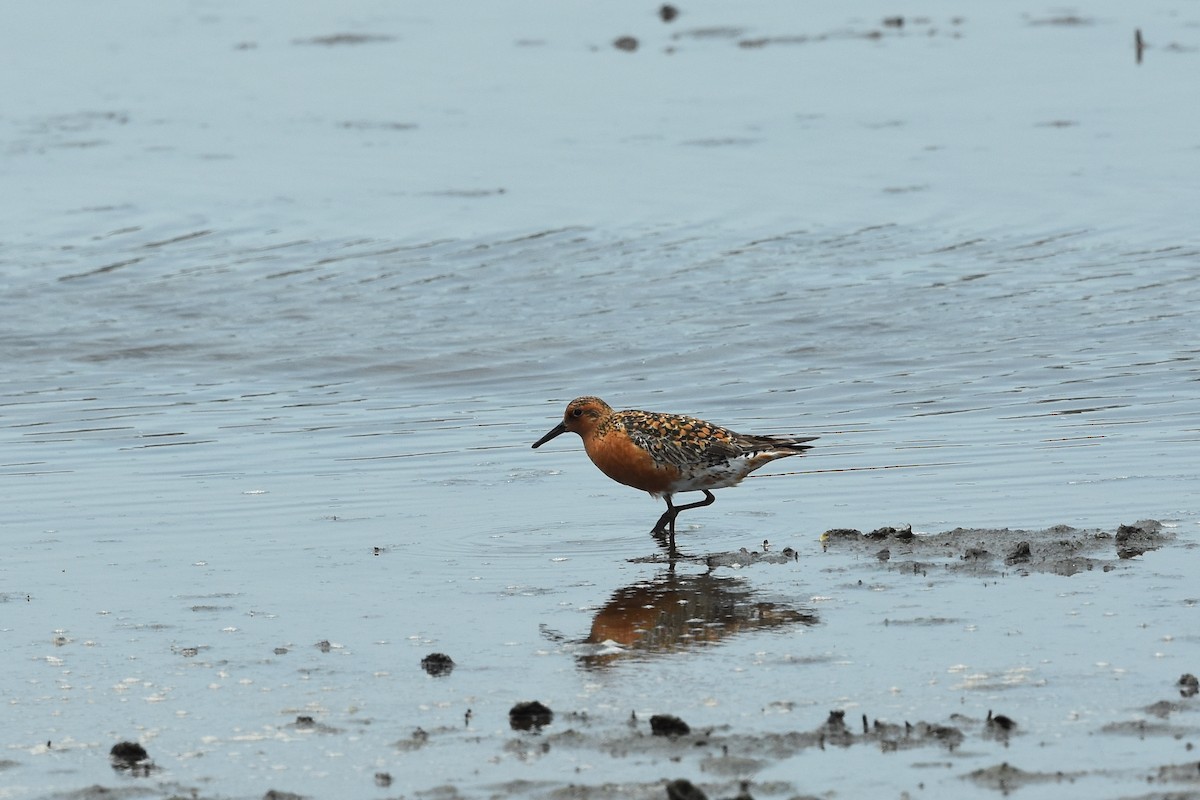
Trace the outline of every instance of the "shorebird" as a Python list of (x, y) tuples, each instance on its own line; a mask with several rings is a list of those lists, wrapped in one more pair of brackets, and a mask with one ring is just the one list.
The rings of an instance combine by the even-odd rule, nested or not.
[[(675, 555), (675, 519), (681, 511), (711, 505), (716, 499), (711, 490), (736, 485), (752, 472), (774, 460), (805, 453), (817, 437), (743, 435), (694, 417), (637, 410), (615, 411), (598, 397), (582, 396), (569, 402), (562, 421), (532, 445), (533, 449), (566, 432), (578, 433), (592, 462), (611, 479), (665, 500), (667, 508), (651, 532), (655, 537), (669, 536), (669, 551)], [(673, 494), (689, 491), (703, 491), (704, 500), (677, 506), (672, 502)]]

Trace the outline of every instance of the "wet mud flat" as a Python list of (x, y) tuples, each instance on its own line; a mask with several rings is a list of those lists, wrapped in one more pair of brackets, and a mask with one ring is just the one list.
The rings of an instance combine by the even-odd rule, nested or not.
[[(618, 728), (579, 714), (569, 715), (540, 736), (512, 738), (504, 749), (525, 761), (544, 758), (554, 749), (583, 750), (621, 760), (657, 762), (665, 775), (687, 774), (688, 778), (663, 778), (657, 781), (549, 786), (517, 783), (494, 788), (520, 795), (559, 798), (595, 798), (617, 796), (679, 799), (773, 797), (802, 798), (831, 797), (856, 790), (850, 777), (821, 784), (810, 779), (759, 779), (759, 773), (801, 772), (796, 759), (805, 757), (803, 772), (811, 771), (811, 758), (835, 751), (853, 751), (860, 770), (888, 772), (895, 754), (908, 754), (917, 768), (943, 774), (942, 786), (962, 796), (983, 789), (1004, 794), (1040, 786), (1052, 794), (1088, 785), (1098, 796), (1200, 798), (1200, 752), (1196, 758), (1115, 766), (1095, 757), (1100, 748), (1085, 747), (1053, 769), (1020, 767), (1009, 749), (1011, 744), (1048, 735), (997, 709), (980, 716), (931, 707), (928, 716), (889, 721), (860, 710), (833, 709), (813, 727), (764, 732), (724, 724), (697, 729), (676, 716), (663, 714), (644, 719), (634, 713)], [(852, 529), (832, 529), (820, 537), (822, 549), (857, 558), (857, 572), (890, 572), (960, 586), (964, 578), (1019, 578), (1035, 573), (1068, 577), (1094, 571), (1102, 575), (1126, 568), (1137, 569), (1137, 556), (1177, 543), (1174, 532), (1156, 520), (1144, 520), (1110, 529), (1081, 529), (1062, 524), (1039, 530), (962, 528), (935, 534), (915, 534), (910, 527), (886, 527), (865, 533)], [(1162, 751), (1191, 755), (1200, 736), (1200, 681), (1190, 672), (1156, 688), (1159, 699), (1130, 709), (1130, 719), (1103, 724), (1087, 735), (1169, 742)], [(785, 564), (802, 558), (791, 546), (776, 552), (766, 547), (690, 557), (690, 562), (707, 565), (710, 575), (726, 569)], [(819, 625), (816, 611), (772, 606), (764, 625)], [(884, 620), (885, 625), (939, 626), (953, 620), (920, 617), (912, 620)], [(633, 648), (662, 649), (664, 643), (648, 635), (644, 641), (625, 642)], [(1144, 785), (1148, 793), (1104, 792), (1121, 784)], [(615, 600), (597, 616), (613, 615)], [(793, 704), (780, 699), (774, 703), (792, 712)], [(595, 626), (587, 642), (598, 644)], [(920, 781), (912, 789), (933, 788)]]
[[(936, 721), (888, 722), (862, 714), (851, 720), (843, 710), (831, 710), (824, 721), (810, 728), (775, 732), (743, 731), (726, 724), (695, 729), (678, 717), (659, 714), (643, 720), (633, 713), (624, 723), (589, 718), (585, 712), (554, 715), (551, 709), (535, 702), (520, 704), (509, 714), (513, 733), (494, 742), (501, 757), (529, 765), (565, 752), (570, 759), (603, 760), (610, 779), (588, 782), (581, 773), (566, 781), (547, 776), (473, 786), (456, 783), (422, 786), (413, 774), (380, 770), (371, 775), (375, 796), (453, 800), (478, 797), (526, 797), (550, 800), (596, 800), (614, 797), (702, 800), (708, 798), (776, 797), (797, 800), (838, 796), (855, 784), (849, 775), (822, 786), (810, 778), (756, 778), (773, 765), (804, 759), (805, 770), (825, 754), (852, 752), (860, 769), (886, 772), (905, 756), (919, 769), (949, 777), (960, 796), (976, 796), (975, 788), (1004, 794), (1032, 787), (1057, 787), (1058, 792), (1119, 781), (1145, 785), (1146, 793), (1091, 795), (1117, 797), (1192, 798), (1200, 796), (1200, 758), (1138, 766), (1064, 764), (1060, 770), (1024, 769), (1006, 760), (1005, 750), (1014, 738), (1033, 735), (1008, 715), (990, 712), (983, 718), (955, 713)], [(120, 785), (94, 785), (73, 791), (42, 795), (55, 800), (105, 800), (146, 797), (215, 799), (231, 796), (193, 785), (154, 780), (159, 770), (141, 745), (122, 741), (113, 747), (110, 757), (114, 771), (126, 778)], [(1188, 724), (1170, 726), (1154, 721), (1104, 728), (1102, 735), (1197, 739), (1200, 734), (1194, 676), (1188, 675), (1175, 687), (1164, 687), (1164, 695), (1178, 695), (1146, 706), (1143, 711), (1149, 721), (1176, 714), (1192, 718)], [(418, 730), (395, 743), (396, 751), (418, 760), (421, 752), (462, 738), (454, 729)], [(322, 795), (271, 789), (260, 796), (265, 800), (298, 800)], [(662, 773), (662, 779), (620, 780), (621, 773), (649, 771)], [(960, 765), (979, 758), (996, 760), (990, 766), (968, 769)], [(314, 728), (313, 720), (299, 717), (296, 727)], [(463, 774), (474, 772), (473, 764), (463, 763)], [(371, 786), (364, 781), (363, 796), (372, 796)], [(538, 706), (532, 718), (522, 706)]]
[[(914, 533), (909, 527), (828, 530), (814, 544), (715, 552), (665, 564), (664, 570), (615, 591), (590, 612), (591, 626), (584, 637), (542, 628), (552, 658), (570, 663), (581, 685), (610, 682), (611, 702), (566, 697), (554, 687), (499, 677), (507, 686), (471, 686), (476, 700), (454, 724), (406, 725), (392, 697), (348, 719), (327, 712), (294, 714), (264, 739), (285, 742), (272, 790), (238, 792), (218, 749), (186, 778), (179, 756), (150, 741), (86, 745), (88, 759), (110, 759), (114, 779), (77, 789), (29, 796), (68, 800), (150, 797), (193, 798), (261, 797), (276, 800), (330, 797), (329, 787), (300, 789), (304, 743), (343, 754), (361, 796), (439, 800), (484, 797), (524, 797), (569, 800), (600, 798), (825, 798), (876, 792), (922, 795), (1055, 797), (1082, 791), (1098, 797), (1200, 798), (1200, 683), (1195, 635), (1185, 636), (1191, 670), (1156, 676), (1128, 689), (1087, 679), (1077, 688), (1066, 663), (1035, 682), (969, 678), (946, 696), (919, 694), (901, 709), (880, 689), (889, 681), (905, 682), (897, 668), (924, 661), (929, 669), (939, 666), (934, 634), (987, 623), (984, 598), (1011, 616), (995, 587), (1018, 587), (1040, 576), (1064, 593), (1115, 595), (1119, 605), (1135, 602), (1121, 577), (1162, 582), (1168, 570), (1142, 560), (1160, 550), (1181, 560), (1196, 548), (1178, 538), (1170, 525), (1147, 519), (1106, 529), (1079, 529), (1063, 525), (1037, 530), (961, 528), (936, 534)], [(930, 598), (913, 605), (910, 594), (879, 592), (896, 613), (861, 613), (794, 588), (791, 595), (779, 588), (803, 570), (806, 588), (816, 567), (825, 575), (848, 575), (847, 584), (870, 586), (888, 577)], [(658, 671), (685, 687), (696, 679), (688, 664), (712, 656), (742, 661), (755, 682), (752, 689), (713, 677), (704, 688), (718, 705), (715, 713), (684, 690), (660, 689), (655, 697), (621, 696), (615, 685)], [(424, 702), (437, 707), (444, 687), (495, 682), (468, 654), (430, 652), (404, 669), (427, 676)], [(798, 634), (855, 640), (840, 654), (818, 649), (783, 652), (768, 639), (748, 661), (745, 640)], [(1120, 695), (1065, 731), (1040, 709), (1062, 694), (1086, 712), (1086, 695)], [(841, 667), (865, 658), (853, 649), (886, 650), (893, 635), (925, 643), (915, 651), (889, 653), (877, 664)], [(1059, 620), (1048, 616), (1029, 630), (1051, 644), (1063, 634)], [(957, 620), (938, 615), (937, 595), (965, 605)], [(20, 754), (0, 761), (0, 776), (19, 773), (28, 758)], [(384, 758), (353, 755), (373, 737), (388, 752)], [(488, 692), (527, 699), (511, 704), (477, 698)], [(328, 655), (329, 641), (314, 647)]]
[(1002, 529), (957, 529), (939, 534), (917, 535), (908, 527), (884, 527), (866, 533), (853, 529), (833, 529), (822, 535), (821, 541), (826, 548), (872, 557), (892, 570), (919, 573), (926, 576), (939, 570), (977, 575), (998, 575), (1010, 572), (1044, 572), (1067, 576), (1090, 570), (1112, 571), (1119, 561), (1130, 559), (1161, 547), (1175, 538), (1170, 531), (1156, 520), (1144, 520), (1128, 525), (1120, 525), (1113, 531), (1097, 529), (1081, 530), (1064, 524), (1037, 531)]

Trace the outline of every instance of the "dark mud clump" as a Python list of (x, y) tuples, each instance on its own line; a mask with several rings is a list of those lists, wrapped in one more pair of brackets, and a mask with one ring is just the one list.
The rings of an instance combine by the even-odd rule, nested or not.
[(430, 675), (434, 677), (442, 677), (450, 674), (455, 666), (455, 662), (446, 654), (434, 652), (424, 657), (421, 662), (421, 667)]
[(1162, 527), (1159, 523), (1151, 521), (1143, 521), (1132, 525), (1119, 525), (1116, 535), (1116, 542), (1118, 557), (1122, 559), (1129, 559), (1162, 546), (1163, 540), (1161, 533)]
[[(839, 747), (848, 747), (852, 745), (854, 740), (854, 735), (847, 726), (845, 722), (845, 710), (832, 710), (829, 714), (824, 724), (818, 728), (815, 732), (818, 737), (817, 745), (824, 750), (827, 743)], [(867, 721), (866, 715), (863, 715), (863, 736), (871, 736), (871, 731)], [(882, 730), (878, 727), (880, 722), (876, 721), (877, 731)]]
[(310, 715), (297, 715), (294, 721), (286, 724), (283, 727), (290, 730), (310, 732), (329, 735), (343, 733), (342, 729), (337, 727), (328, 725), (319, 721)]
[(669, 800), (708, 800), (705, 793), (689, 781), (685, 779), (678, 779), (672, 781), (666, 785), (666, 793)]
[(1028, 563), (1032, 558), (1032, 553), (1030, 544), (1027, 540), (1018, 543), (1014, 549), (1006, 556), (1005, 563), (1010, 566), (1017, 564), (1021, 564)]
[(395, 743), (395, 747), (399, 750), (407, 752), (416, 750), (425, 746), (428, 742), (430, 734), (422, 728), (418, 727), (412, 732), (409, 738), (401, 740)]
[(822, 542), (826, 550), (855, 552), (890, 570), (926, 576), (934, 570), (976, 575), (997, 576), (1013, 571), (1020, 573), (1042, 572), (1069, 575), (1096, 569), (1111, 571), (1121, 562), (1162, 546), (1173, 538), (1158, 521), (1146, 520), (1130, 525), (1120, 525), (1115, 532), (1096, 529), (1082, 530), (1063, 525), (1036, 531), (1001, 529), (958, 529), (936, 534), (914, 534), (910, 528), (881, 528), (865, 534), (855, 529), (832, 529), (823, 534)]
[(530, 701), (516, 704), (509, 712), (510, 725), (513, 729), (522, 731), (537, 730), (551, 723), (553, 719), (553, 711), (539, 701)]
[(988, 727), (1001, 732), (1008, 733), (1016, 728), (1016, 722), (1009, 717), (1003, 714), (998, 714), (994, 715), (990, 709), (985, 723)]
[(1177, 682), (1181, 696), (1187, 698), (1192, 697), (1200, 693), (1200, 682), (1195, 675), (1188, 673), (1184, 673)]
[(112, 747), (109, 754), (111, 763), (115, 770), (127, 771), (133, 774), (146, 775), (153, 769), (153, 765), (145, 748), (140, 743), (129, 741), (122, 741)]
[(1002, 714), (994, 714), (990, 709), (985, 722), (984, 736), (995, 740), (1007, 745), (1010, 738), (1014, 733), (1018, 725), (1012, 718)]
[(650, 718), (650, 723), (652, 734), (656, 736), (666, 736), (671, 737), (684, 736), (690, 734), (691, 730), (689, 725), (678, 717), (671, 715), (660, 714), (662, 715), (655, 715)]

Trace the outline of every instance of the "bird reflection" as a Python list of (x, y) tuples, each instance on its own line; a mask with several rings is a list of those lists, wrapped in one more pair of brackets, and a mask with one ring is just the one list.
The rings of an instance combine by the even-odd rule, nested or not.
[(618, 589), (594, 617), (589, 635), (582, 643), (595, 646), (591, 651), (579, 656), (580, 665), (586, 668), (605, 667), (622, 658), (667, 654), (718, 642), (741, 632), (817, 624), (818, 618), (814, 610), (793, 607), (785, 603), (756, 599), (746, 580), (735, 577), (720, 577), (714, 574), (678, 575), (672, 570), (665, 570), (653, 579)]

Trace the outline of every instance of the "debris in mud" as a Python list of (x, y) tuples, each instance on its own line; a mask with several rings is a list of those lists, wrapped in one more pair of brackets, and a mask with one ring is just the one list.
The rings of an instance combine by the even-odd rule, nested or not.
[(963, 777), (984, 787), (1007, 793), (1028, 784), (1068, 781), (1074, 781), (1082, 773), (1053, 772), (1055, 773), (1023, 771), (1004, 762), (998, 765), (972, 771)]
[(1006, 715), (1000, 714), (993, 715), (993, 711), (989, 709), (986, 724), (989, 728), (993, 728), (1007, 733), (1016, 728), (1016, 722)]
[(1180, 688), (1180, 693), (1183, 698), (1192, 697), (1200, 692), (1200, 682), (1195, 675), (1188, 673), (1184, 673), (1180, 678), (1177, 683)]
[(1157, 521), (1140, 521), (1132, 525), (1119, 525), (1116, 535), (1116, 542), (1118, 557), (1122, 559), (1129, 559), (1140, 555), (1147, 551), (1156, 549), (1162, 546), (1165, 538), (1161, 535), (1162, 527)]
[(670, 556), (664, 553), (628, 559), (633, 563), (662, 563), (673, 564), (684, 561), (705, 565), (711, 570), (721, 567), (739, 568), (759, 564), (786, 564), (799, 560), (799, 554), (793, 547), (785, 547), (777, 552), (771, 550), (770, 541), (764, 540), (761, 552), (743, 547), (735, 552), (712, 553), (700, 556), (681, 554)]
[(832, 744), (843, 747), (847, 747), (853, 742), (853, 735), (845, 725), (845, 710), (832, 710), (829, 714), (825, 723), (818, 730), (820, 736), (819, 745), (823, 750), (827, 740)]
[(129, 741), (123, 741), (114, 745), (110, 751), (110, 759), (113, 769), (121, 771), (127, 771), (135, 775), (148, 775), (154, 767), (144, 747), (140, 743)]
[(290, 792), (274, 790), (267, 790), (263, 797), (263, 800), (306, 800), (305, 796)]
[(418, 726), (408, 739), (401, 740), (395, 743), (395, 747), (399, 750), (404, 751), (411, 751), (419, 749), (427, 743), (429, 738), (429, 733)]
[(1167, 782), (1180, 782), (1195, 783), (1200, 782), (1200, 762), (1188, 762), (1190, 763), (1160, 766), (1156, 774), (1148, 780), (1154, 781)]
[(638, 40), (632, 36), (622, 36), (613, 41), (613, 46), (618, 49), (628, 52), (636, 51), (638, 47)]
[(387, 772), (376, 772), (374, 776), (374, 781), (376, 786), (382, 788), (390, 787), (393, 781), (391, 774)]
[(659, 10), (659, 15), (663, 22), (669, 23), (678, 17), (679, 11), (677, 7), (669, 4), (663, 4)]
[(1003, 714), (993, 715), (993, 711), (989, 709), (984, 731), (985, 738), (992, 738), (1007, 746), (1009, 739), (1017, 727), (1017, 723), (1011, 718)]
[(688, 780), (684, 779), (678, 779), (672, 781), (666, 785), (666, 793), (669, 800), (707, 800), (707, 795)]
[(1186, 709), (1190, 707), (1188, 704), (1163, 700), (1147, 706), (1143, 709), (1147, 714), (1162, 719), (1166, 719), (1172, 714)]
[(939, 743), (951, 751), (960, 746), (966, 737), (959, 728), (953, 726), (936, 724), (918, 723), (916, 730), (920, 738), (929, 741)]
[(693, 39), (700, 40), (722, 40), (735, 39), (745, 34), (745, 29), (732, 26), (712, 26), (679, 31), (671, 36), (676, 40)]
[(1105, 724), (1100, 730), (1104, 733), (1135, 736), (1140, 739), (1144, 739), (1149, 736), (1180, 737), (1194, 733), (1194, 729), (1164, 722), (1156, 722), (1144, 720), (1132, 720)]
[(759, 563), (782, 564), (799, 560), (799, 552), (788, 546), (777, 552), (768, 552), (765, 547), (763, 552), (749, 550), (743, 547), (736, 552), (720, 553), (711, 554), (705, 557), (706, 564), (711, 569), (719, 567), (741, 567)]
[(442, 677), (450, 674), (455, 667), (455, 663), (450, 656), (439, 652), (427, 654), (421, 661), (421, 667), (430, 675), (434, 677)]
[(388, 42), (396, 40), (394, 36), (377, 34), (345, 33), (339, 33), (323, 36), (312, 37), (307, 39), (293, 39), (292, 43), (298, 45), (317, 45), (326, 46), (357, 45), (369, 43)]
[[(895, 33), (874, 28), (835, 30), (812, 34), (788, 34), (739, 39), (737, 43), (739, 47), (747, 49), (763, 48), (769, 45), (802, 45), (832, 41), (855, 40), (877, 41), (887, 36), (900, 34), (903, 24), (895, 24), (899, 18), (884, 19), (884, 27), (895, 29)], [(931, 36), (938, 35), (936, 29), (930, 28), (926, 34)], [(959, 34), (953, 33), (953, 37), (958, 38)]]
[(687, 723), (677, 716), (661, 714), (650, 717), (650, 723), (652, 734), (656, 736), (678, 737), (690, 734), (691, 730)]
[(1057, 26), (1068, 26), (1068, 27), (1092, 25), (1095, 22), (1090, 18), (1081, 17), (1070, 13), (1052, 17), (1033, 19), (1028, 20), (1028, 24), (1032, 26), (1050, 25)]
[[(1102, 530), (1083, 530), (1061, 525), (1038, 531), (999, 529), (957, 529), (935, 534), (913, 534), (910, 528), (880, 528), (865, 534), (855, 529), (838, 528), (826, 531), (820, 538), (825, 550), (850, 551), (892, 570), (927, 576), (932, 569), (998, 577), (1012, 567), (1017, 573), (1044, 572), (1067, 576), (1094, 569), (1110, 572), (1118, 563), (1162, 546), (1173, 538), (1158, 521), (1144, 520), (1131, 525), (1120, 525), (1115, 533)], [(1106, 557), (1115, 543), (1116, 558)], [(880, 542), (886, 543), (886, 548), (880, 549)]]
[(551, 723), (553, 719), (553, 711), (539, 701), (530, 701), (517, 704), (510, 709), (509, 716), (510, 726), (515, 730), (529, 731), (539, 729)]
[[(861, 716), (861, 732), (851, 731), (846, 722), (845, 711), (835, 710), (815, 729), (762, 733), (731, 733), (728, 726), (707, 727), (701, 736), (692, 731), (687, 742), (700, 752), (705, 771), (717, 774), (746, 775), (773, 761), (790, 758), (807, 749), (849, 748), (859, 745), (874, 745), (882, 752), (906, 751), (933, 746), (954, 752), (969, 738), (995, 739), (984, 720), (952, 719), (946, 723), (916, 722), (891, 723)], [(683, 727), (674, 734), (669, 733), (664, 720), (651, 722), (652, 733), (647, 735), (644, 728), (638, 728), (635, 717), (624, 730), (588, 731), (587, 726), (573, 727), (546, 735), (537, 748), (532, 748), (528, 740), (518, 740), (511, 745), (525, 758), (534, 758), (558, 748), (587, 749), (620, 758), (635, 754), (651, 758), (676, 759), (679, 755), (679, 736), (686, 735)], [(677, 718), (665, 717), (682, 724)]]
[(1010, 566), (1020, 563), (1028, 563), (1032, 557), (1031, 547), (1028, 541), (1020, 541), (1005, 558), (1005, 563)]
[(300, 731), (308, 731), (325, 734), (333, 734), (340, 733), (342, 729), (319, 722), (312, 715), (297, 715), (294, 721), (284, 726), (289, 729)]

